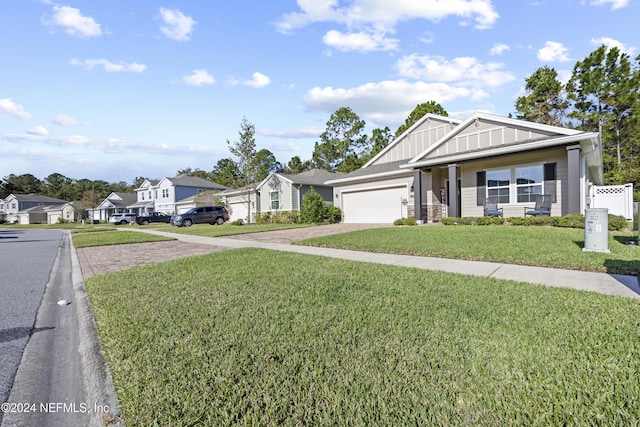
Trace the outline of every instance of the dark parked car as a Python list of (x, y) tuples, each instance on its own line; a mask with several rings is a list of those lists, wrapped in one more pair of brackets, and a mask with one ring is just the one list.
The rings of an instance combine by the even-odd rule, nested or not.
[(136, 223), (139, 225), (147, 225), (154, 222), (170, 223), (171, 219), (171, 216), (166, 214), (162, 212), (153, 212), (144, 216), (140, 216), (136, 217)]
[(194, 224), (200, 224), (205, 223), (222, 225), (225, 221), (229, 220), (229, 214), (226, 208), (219, 206), (203, 206), (190, 209), (182, 214), (171, 216), (171, 224), (175, 226), (190, 226)]

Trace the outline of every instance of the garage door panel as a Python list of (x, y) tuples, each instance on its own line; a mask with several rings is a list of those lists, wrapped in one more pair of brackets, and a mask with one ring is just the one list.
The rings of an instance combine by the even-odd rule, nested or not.
[(403, 205), (403, 200), (407, 201), (407, 191), (406, 187), (394, 187), (381, 189), (342, 193), (343, 202), (342, 203), (344, 223), (391, 223), (397, 219), (402, 217), (406, 217), (406, 205)]
[(230, 211), (231, 209), (230, 216), (230, 220), (233, 221), (240, 219), (247, 222), (248, 212), (247, 203), (233, 203), (229, 205)]

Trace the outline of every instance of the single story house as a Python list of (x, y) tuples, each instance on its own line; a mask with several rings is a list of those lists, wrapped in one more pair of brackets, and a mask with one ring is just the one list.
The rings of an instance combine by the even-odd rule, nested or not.
[(298, 174), (272, 173), (259, 183), (244, 189), (227, 190), (222, 194), (230, 211), (230, 221), (239, 220), (247, 221), (249, 202), (251, 207), (251, 218), (253, 222), (256, 214), (271, 212), (280, 212), (285, 211), (296, 212), (300, 211), (304, 195), (313, 187), (314, 191), (320, 194), (325, 202), (331, 204), (333, 200), (333, 187), (324, 182), (343, 176), (343, 173), (335, 173), (319, 169), (312, 169)]
[(477, 112), (463, 121), (432, 114), (425, 115), (361, 168), (342, 177), (325, 182), (334, 187), (334, 204), (342, 209), (343, 221), (347, 223), (390, 223), (400, 218), (412, 216), (421, 222), (436, 222), (445, 217), (483, 216), (483, 203), (487, 197), (496, 197), (505, 217), (523, 216), (525, 207), (533, 207), (537, 195), (550, 194), (553, 200), (551, 214), (557, 216), (582, 212), (590, 205), (589, 190), (591, 185), (603, 185), (602, 148), (599, 133), (581, 131), (508, 118)]
[(128, 207), (128, 206), (136, 202), (136, 193), (111, 192), (95, 209), (88, 209), (88, 217), (93, 220), (107, 222), (110, 216), (117, 213), (132, 212)]

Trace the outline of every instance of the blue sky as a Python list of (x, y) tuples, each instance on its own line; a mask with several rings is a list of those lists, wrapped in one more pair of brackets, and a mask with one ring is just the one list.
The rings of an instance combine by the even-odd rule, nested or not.
[(546, 64), (554, 68), (567, 80), (574, 65), (603, 43), (635, 56), (640, 53), (637, 28), (640, 0), (540, 0), (536, 1), (490, 0), (281, 0), (191, 1), (1, 0), (0, 7), (0, 175), (31, 173), (40, 179), (57, 172), (69, 177), (131, 182), (135, 177), (162, 178), (187, 167), (211, 170), (219, 159), (230, 156), (227, 141), (236, 141), (243, 116), (255, 125), (257, 149), (270, 149), (283, 164), (295, 155), (308, 160), (332, 113), (346, 105), (367, 122), (367, 130), (387, 126), (394, 132), (417, 104), (433, 100), (440, 103), (453, 117), (462, 118), (477, 110), (506, 116), (514, 110), (515, 99), (522, 94), (525, 77)]

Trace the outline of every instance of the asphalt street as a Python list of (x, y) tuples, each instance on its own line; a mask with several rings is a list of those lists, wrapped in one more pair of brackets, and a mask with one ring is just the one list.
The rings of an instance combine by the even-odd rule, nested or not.
[[(1, 265), (0, 280), (0, 394), (0, 425), (5, 426), (62, 426), (89, 425), (87, 404), (83, 386), (77, 335), (77, 315), (74, 310), (73, 301), (72, 270), (68, 234), (58, 230), (1, 230), (0, 235)], [(61, 299), (67, 299), (72, 303), (67, 305), (57, 304)]]
[[(0, 230), (0, 237), (0, 402), (6, 402), (25, 346), (34, 327), (37, 312), (64, 233), (57, 230)], [(0, 421), (4, 413), (0, 411)]]

